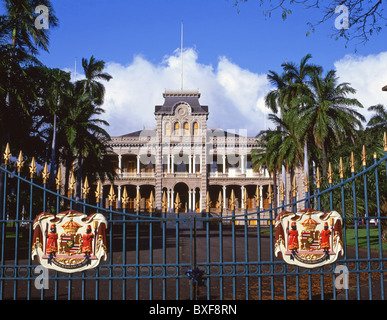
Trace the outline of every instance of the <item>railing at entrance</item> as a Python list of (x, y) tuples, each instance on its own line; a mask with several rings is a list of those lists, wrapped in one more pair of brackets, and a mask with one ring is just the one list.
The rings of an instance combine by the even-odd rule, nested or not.
[[(339, 164), (335, 178), (330, 165), (327, 182), (322, 182), (318, 172), (313, 182), (305, 181), (305, 197), (297, 197), (298, 186), (292, 185), (293, 198), (285, 203), (285, 196), (278, 207), (273, 207), (271, 188), (268, 193), (269, 208), (264, 210), (258, 206), (262, 201), (256, 195), (256, 212), (238, 212), (232, 207), (231, 215), (224, 215), (220, 198), (217, 214), (211, 213), (209, 200), (203, 213), (185, 214), (165, 211), (165, 205), (160, 212), (155, 211), (153, 203), (148, 204), (149, 210), (142, 212), (137, 205), (134, 212), (128, 212), (126, 205), (129, 200), (126, 194), (122, 194), (122, 210), (113, 210), (114, 192), (109, 193), (110, 208), (103, 208), (100, 183), (94, 187), (83, 186), (83, 199), (75, 200), (75, 180), (70, 178), (70, 198), (61, 194), (61, 176), (57, 174), (57, 187), (54, 191), (48, 188), (48, 171), (44, 167), (37, 176), (35, 160), (27, 169), (21, 156), (17, 161), (11, 162), (9, 148), (6, 149), (5, 162), (0, 168), (1, 189), (0, 238), (1, 242), (0, 271), (0, 299), (109, 299), (113, 300), (130, 299), (306, 299), (385, 299), (386, 289), (386, 243), (382, 241), (386, 236), (387, 148), (386, 142), (383, 157), (379, 159), (375, 156), (371, 165), (366, 166), (366, 158), (363, 153), (361, 172), (355, 173), (355, 156), (350, 159), (350, 174), (345, 175), (343, 165)], [(55, 214), (71, 209), (89, 214), (97, 212), (105, 216), (109, 225), (106, 232), (108, 258), (93, 269), (71, 273), (42, 269), (36, 260), (31, 258), (33, 228), (32, 224), (36, 216), (43, 211)], [(337, 210), (343, 219), (343, 235), (344, 255), (332, 264), (310, 269), (287, 264), (274, 254), (275, 217), (284, 210), (296, 212), (300, 203), (320, 211)], [(86, 202), (86, 198), (94, 193), (96, 197), (95, 205)]]

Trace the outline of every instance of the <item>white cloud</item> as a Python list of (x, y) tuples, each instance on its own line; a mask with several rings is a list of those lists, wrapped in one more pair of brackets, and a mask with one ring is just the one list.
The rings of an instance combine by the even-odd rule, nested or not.
[(366, 110), (372, 105), (381, 104), (387, 105), (387, 93), (382, 91), (381, 88), (387, 84), (387, 52), (382, 52), (375, 55), (362, 56), (356, 55), (347, 55), (345, 56), (334, 64), (339, 77), (339, 82), (349, 82), (356, 91), (355, 97), (363, 104), (364, 108), (360, 112), (369, 120), (370, 113)]
[[(248, 136), (253, 136), (265, 128), (264, 113), (264, 95), (268, 92), (269, 85), (264, 74), (259, 75), (244, 69), (231, 62), (225, 57), (221, 57), (216, 68), (211, 65), (202, 64), (198, 62), (198, 54), (193, 48), (184, 50), (184, 89), (191, 90), (199, 90), (201, 94), (200, 103), (209, 106), (210, 113), (208, 123), (209, 127), (219, 127), (223, 129), (248, 129)], [(106, 93), (104, 107), (106, 111), (104, 117), (110, 124), (108, 131), (112, 136), (121, 135), (141, 129), (145, 126), (155, 126), (154, 109), (155, 105), (161, 105), (164, 101), (162, 94), (165, 89), (175, 90), (180, 88), (181, 70), (180, 51), (176, 50), (173, 55), (165, 56), (161, 64), (153, 64), (141, 56), (135, 56), (132, 62), (125, 66), (114, 62), (107, 63), (105, 71), (112, 75), (113, 79), (105, 83)]]

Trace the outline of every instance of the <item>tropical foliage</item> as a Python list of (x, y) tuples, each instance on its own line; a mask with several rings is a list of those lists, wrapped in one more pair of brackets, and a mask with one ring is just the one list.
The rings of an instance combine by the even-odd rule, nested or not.
[[(85, 79), (74, 82), (71, 81), (71, 74), (57, 68), (48, 68), (39, 61), (38, 56), (41, 51), (49, 51), (50, 31), (59, 25), (51, 0), (46, 0), (2, 0), (5, 12), (0, 18), (0, 130), (2, 151), (9, 140), (13, 155), (17, 155), (21, 149), (27, 163), (33, 156), (38, 163), (46, 162), (51, 166), (49, 187), (54, 188), (54, 179), (57, 169), (61, 164), (66, 170), (65, 176), (68, 181), (70, 172), (74, 172), (80, 186), (83, 178), (88, 174), (90, 183), (97, 179), (113, 178), (114, 172), (113, 167), (105, 164), (104, 157), (109, 150), (107, 142), (110, 138), (105, 128), (109, 124), (99, 116), (104, 113), (103, 104), (105, 89), (102, 81), (109, 81), (112, 77), (104, 72), (105, 62), (96, 58), (82, 59), (82, 63)], [(40, 5), (46, 6), (50, 11), (49, 29), (35, 27), (36, 16), (35, 8)]]

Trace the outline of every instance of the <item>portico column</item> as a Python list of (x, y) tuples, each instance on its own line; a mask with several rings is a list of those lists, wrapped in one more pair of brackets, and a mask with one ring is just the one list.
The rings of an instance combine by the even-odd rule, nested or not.
[(141, 156), (137, 155), (137, 174), (141, 173), (140, 172), (140, 157)]
[(175, 190), (171, 189), (171, 199), (170, 206), (170, 210), (171, 212), (174, 208), (174, 191)]
[(195, 173), (196, 173), (196, 156), (194, 153), (193, 157), (192, 161), (193, 159), (193, 168), (192, 172)]
[(170, 210), (170, 206), (171, 208), (170, 203), (171, 205), (170, 198), (170, 194), (171, 192), (169, 188), (167, 191), (167, 209), (168, 213)]
[(122, 155), (118, 155), (118, 173), (121, 174), (122, 172)]
[(171, 163), (170, 159), (171, 155), (168, 154), (167, 157), (167, 172), (169, 175), (170, 171), (170, 165)]
[(196, 212), (196, 189), (194, 189), (193, 194), (193, 211)]
[(245, 156), (243, 155), (242, 154), (240, 158), (241, 162), (241, 173), (244, 174), (245, 174)]
[(263, 186), (259, 186), (260, 198), (260, 207), (262, 211), (263, 208), (263, 199), (264, 201), (263, 196)]
[(192, 211), (192, 192), (191, 188), (188, 192), (188, 201), (189, 199), (188, 203), (189, 201), (188, 206), (188, 212)]
[(223, 155), (223, 174), (227, 173), (226, 172), (226, 155)]
[(192, 156), (192, 155), (187, 156), (189, 157), (189, 172), (191, 175), (192, 171), (192, 158), (191, 160)]
[(172, 153), (171, 158), (171, 172), (174, 173), (174, 156)]

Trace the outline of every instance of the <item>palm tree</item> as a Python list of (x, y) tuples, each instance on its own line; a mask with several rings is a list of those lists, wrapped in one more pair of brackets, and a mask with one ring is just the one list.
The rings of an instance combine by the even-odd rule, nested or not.
[[(286, 74), (285, 79), (291, 82), (289, 90), (291, 92), (289, 93), (290, 97), (289, 99), (291, 105), (288, 105), (288, 108), (293, 107), (300, 107), (291, 102), (295, 99), (302, 96), (308, 92), (308, 88), (307, 83), (313, 73), (318, 72), (323, 68), (316, 65), (308, 63), (308, 61), (312, 58), (312, 54), (307, 54), (300, 60), (300, 64), (298, 65), (292, 62), (285, 62), (282, 66)], [(308, 170), (309, 172), (308, 149), (308, 142), (307, 135), (305, 135), (304, 146), (304, 171), (309, 177)]]
[[(78, 162), (78, 177), (82, 178), (82, 159), (86, 159), (91, 162), (100, 163), (102, 158), (108, 152), (107, 141), (111, 138), (107, 132), (102, 126), (109, 126), (108, 122), (98, 118), (93, 118), (97, 115), (101, 115), (104, 111), (101, 107), (96, 106), (90, 98), (89, 94), (85, 93), (77, 84), (72, 84), (69, 91), (65, 102), (66, 114), (61, 120), (58, 128), (62, 153), (62, 160), (67, 168), (66, 173), (66, 181), (68, 181), (69, 168), (71, 167), (77, 158)], [(104, 173), (107, 171), (106, 168), (99, 167), (99, 178), (104, 179)], [(78, 196), (80, 193), (81, 179), (77, 181), (78, 191)]]
[(82, 64), (84, 72), (86, 79), (78, 81), (79, 85), (83, 87), (84, 91), (88, 93), (90, 97), (94, 102), (95, 104), (99, 106), (103, 104), (105, 89), (104, 85), (98, 81), (103, 80), (108, 81), (113, 77), (108, 74), (103, 72), (106, 63), (102, 60), (96, 60), (93, 55), (89, 61), (82, 57)]
[(338, 78), (335, 71), (331, 69), (323, 78), (320, 71), (313, 74), (309, 83), (309, 91), (302, 96), (294, 100), (294, 104), (302, 106), (300, 109), (301, 120), (299, 125), (302, 127), (304, 132), (312, 132), (315, 144), (319, 147), (322, 153), (322, 168), (323, 174), (326, 174), (327, 162), (327, 149), (330, 149), (332, 145), (341, 144), (348, 139), (353, 141), (357, 134), (356, 130), (362, 128), (361, 122), (366, 120), (363, 116), (352, 107), (357, 107), (362, 108), (361, 103), (356, 99), (347, 96), (356, 92), (348, 83), (338, 83)]
[(387, 108), (384, 107), (384, 105), (378, 104), (368, 108), (368, 111), (374, 111), (375, 114), (371, 117), (367, 124), (367, 127), (369, 127), (377, 132), (381, 132), (382, 134), (387, 131)]

